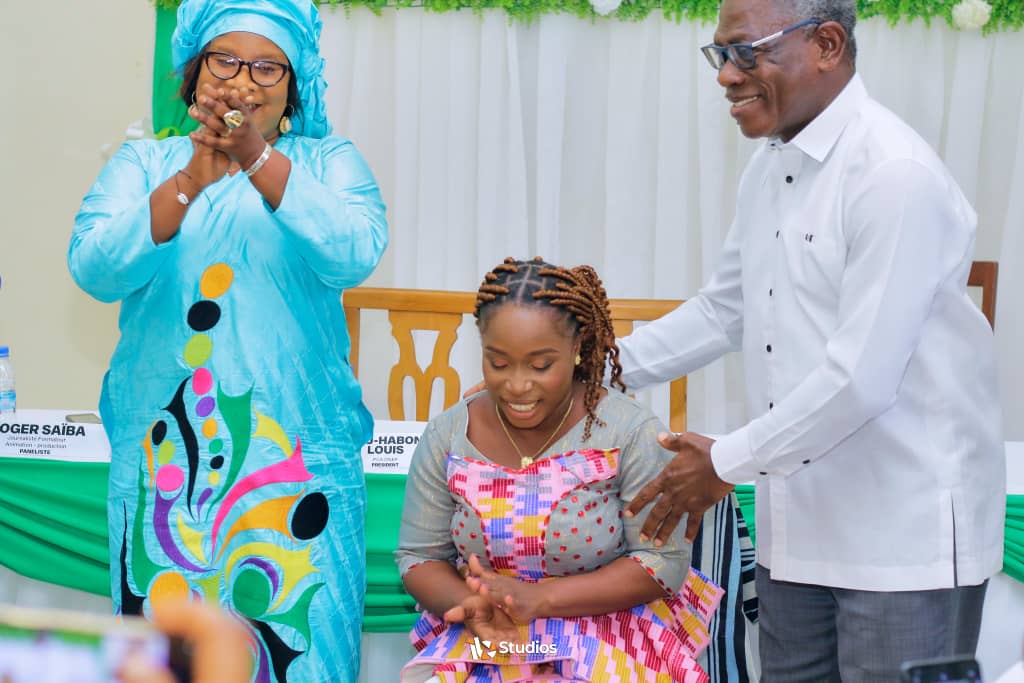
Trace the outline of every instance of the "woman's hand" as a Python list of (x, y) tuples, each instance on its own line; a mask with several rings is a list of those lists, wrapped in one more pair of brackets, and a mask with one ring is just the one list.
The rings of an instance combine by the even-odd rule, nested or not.
[(511, 642), (520, 642), (522, 638), (520, 630), (516, 624), (508, 615), (504, 613), (489, 599), (482, 595), (472, 594), (467, 596), (457, 605), (444, 613), (443, 617), (447, 623), (463, 623), (469, 632), (483, 640), (489, 641), (495, 644), (500, 641)]
[[(198, 147), (203, 146), (221, 153), (229, 160), (238, 164), (240, 168), (245, 169), (252, 165), (265, 149), (267, 142), (251, 120), (249, 105), (254, 100), (250, 94), (244, 101), (238, 90), (227, 91), (204, 84), (197, 94), (197, 106), (190, 109), (190, 115), (202, 125), (200, 129), (191, 133), (190, 137)], [(223, 116), (234, 109), (242, 113), (244, 119), (241, 125), (233, 129), (225, 123)], [(221, 175), (227, 171), (226, 165)], [(219, 180), (219, 175), (214, 181)]]
[(471, 555), (468, 563), (469, 573), (466, 578), (467, 585), (477, 594), (488, 599), (500, 610), (518, 624), (528, 624), (535, 619), (545, 616), (544, 610), (546, 602), (544, 595), (544, 587), (539, 583), (532, 583), (501, 575), (483, 567), (476, 555)]
[(220, 180), (227, 172), (231, 163), (230, 158), (222, 152), (193, 140), (193, 155), (183, 171), (189, 176), (178, 179), (180, 183), (191, 182), (195, 187), (196, 195), (208, 186)]

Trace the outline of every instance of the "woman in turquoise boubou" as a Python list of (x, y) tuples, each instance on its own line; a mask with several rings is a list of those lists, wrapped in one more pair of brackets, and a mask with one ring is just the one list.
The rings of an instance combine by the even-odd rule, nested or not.
[(85, 291), (104, 302), (121, 301), (120, 338), (104, 381), (99, 405), (112, 448), (109, 511), (113, 600), (118, 613), (149, 613), (160, 600), (199, 599), (218, 602), (249, 629), (255, 663), (253, 681), (354, 681), (357, 675), (365, 577), (363, 530), (365, 496), (359, 448), (372, 434), (372, 422), (347, 359), (350, 345), (339, 295), (364, 280), (378, 263), (388, 242), (385, 211), (374, 177), (350, 141), (331, 135), (325, 112), (318, 12), (309, 0), (186, 0), (180, 7), (172, 45), (174, 66), (183, 79), (181, 94), (200, 128), (187, 137), (127, 142), (103, 169), (78, 212), (68, 256), (72, 276)]

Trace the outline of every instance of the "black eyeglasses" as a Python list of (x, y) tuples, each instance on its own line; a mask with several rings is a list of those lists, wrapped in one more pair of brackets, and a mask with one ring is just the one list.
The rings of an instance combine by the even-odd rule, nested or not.
[(700, 48), (702, 52), (712, 67), (717, 71), (721, 70), (727, 61), (731, 61), (739, 70), (750, 70), (756, 67), (756, 48), (769, 42), (780, 38), (800, 28), (810, 25), (821, 25), (825, 20), (811, 18), (750, 43), (735, 43), (722, 46), (712, 43)]
[(248, 66), (250, 79), (256, 84), (263, 87), (272, 87), (281, 81), (290, 69), (289, 65), (271, 60), (264, 60), (246, 61), (228, 53), (213, 51), (207, 51), (204, 58), (206, 66), (212, 75), (221, 80), (230, 80), (239, 74), (243, 66)]

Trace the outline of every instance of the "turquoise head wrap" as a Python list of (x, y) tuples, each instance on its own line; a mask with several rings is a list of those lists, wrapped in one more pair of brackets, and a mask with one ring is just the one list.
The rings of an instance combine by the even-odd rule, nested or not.
[(320, 57), (318, 46), (322, 26), (317, 8), (310, 0), (185, 0), (177, 11), (177, 26), (171, 40), (172, 58), (175, 71), (180, 75), (184, 67), (206, 45), (217, 36), (236, 31), (255, 33), (272, 41), (285, 53), (292, 67), (301, 107), (292, 118), (294, 133), (319, 139), (331, 133), (331, 126), (327, 119), (324, 95), (327, 85), (323, 77), (324, 60)]

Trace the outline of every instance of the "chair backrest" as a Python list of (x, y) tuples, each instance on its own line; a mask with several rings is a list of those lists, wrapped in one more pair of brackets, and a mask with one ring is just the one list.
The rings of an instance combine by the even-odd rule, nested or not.
[(996, 297), (998, 277), (998, 262), (990, 261), (973, 261), (967, 283), (969, 287), (981, 287), (982, 293), (981, 310), (988, 320), (994, 330), (994, 320), (996, 308)]
[[(665, 315), (682, 304), (682, 300), (610, 299), (611, 315), (616, 337), (624, 337), (632, 332), (637, 323), (652, 321)], [(686, 432), (687, 388), (687, 380), (684, 375), (669, 383), (669, 401), (668, 424), (669, 429), (675, 432)]]
[[(387, 399), (389, 418), (395, 420), (413, 419), (423, 421), (428, 419), (435, 380), (440, 379), (444, 388), (443, 407), (448, 408), (460, 399), (462, 388), (461, 379), (451, 363), (451, 353), (464, 317), (473, 313), (476, 296), (475, 292), (360, 287), (345, 291), (343, 299), (351, 345), (350, 362), (358, 377), (361, 323), (361, 311), (366, 310), (386, 310), (391, 327), (391, 334), (398, 346), (398, 361), (391, 369), (388, 381)], [(610, 304), (616, 336), (625, 336), (633, 330), (635, 323), (653, 320), (675, 309), (682, 301), (625, 299), (611, 299)], [(669, 428), (675, 431), (686, 431), (686, 377), (670, 382), (669, 395)], [(422, 369), (417, 361), (413, 330), (431, 330), (437, 333), (428, 366)], [(415, 387), (414, 418), (405, 417), (404, 387), (408, 377)]]

